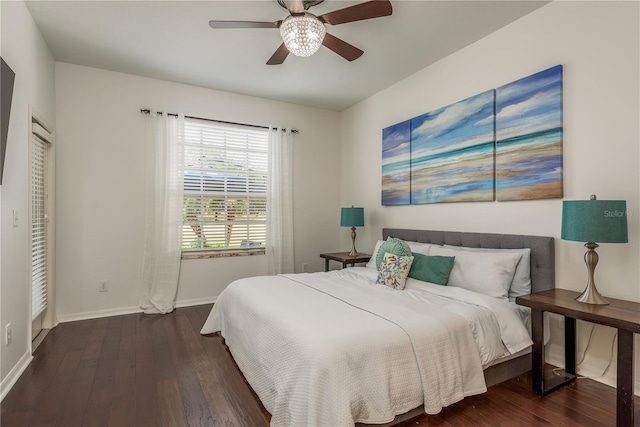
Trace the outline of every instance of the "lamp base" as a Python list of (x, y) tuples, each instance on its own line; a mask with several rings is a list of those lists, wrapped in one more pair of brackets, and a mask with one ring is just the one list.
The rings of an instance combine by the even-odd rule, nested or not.
[(349, 251), (349, 256), (353, 257), (359, 255), (359, 254), (356, 249), (355, 244), (356, 232), (356, 228), (354, 227), (352, 227), (351, 238), (352, 236), (352, 248), (350, 252)]
[(574, 299), (577, 301), (583, 303), (595, 305), (608, 305), (609, 301), (602, 297), (595, 287), (588, 287), (579, 296)]
[(599, 259), (598, 253), (594, 251), (599, 245), (593, 242), (585, 243), (585, 245), (588, 249), (584, 257), (588, 270), (588, 281), (586, 289), (579, 296), (574, 299), (577, 301), (583, 303), (595, 305), (607, 305), (609, 303), (598, 291), (595, 285), (594, 276), (594, 271)]

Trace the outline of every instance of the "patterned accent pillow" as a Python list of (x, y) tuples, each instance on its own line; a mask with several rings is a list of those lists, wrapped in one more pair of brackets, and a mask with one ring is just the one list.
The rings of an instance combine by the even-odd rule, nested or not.
[(400, 256), (390, 253), (386, 253), (379, 268), (379, 272), (376, 283), (381, 284), (400, 290), (404, 289), (407, 277), (411, 268), (414, 258), (413, 256)]
[(380, 247), (376, 255), (376, 265), (379, 270), (383, 259), (386, 253), (391, 253), (400, 256), (411, 256), (412, 252), (409, 244), (402, 240), (401, 239), (389, 237)]

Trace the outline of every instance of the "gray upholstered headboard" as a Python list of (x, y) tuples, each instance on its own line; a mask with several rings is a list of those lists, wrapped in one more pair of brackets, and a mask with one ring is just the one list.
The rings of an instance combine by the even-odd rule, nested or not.
[(503, 249), (526, 248), (531, 248), (531, 270), (532, 292), (538, 292), (555, 288), (555, 262), (554, 241), (553, 237), (481, 233), (444, 231), (400, 229), (384, 228), (383, 233), (383, 239), (390, 237), (399, 238), (406, 241), (412, 241), (442, 245), (445, 244), (457, 246)]

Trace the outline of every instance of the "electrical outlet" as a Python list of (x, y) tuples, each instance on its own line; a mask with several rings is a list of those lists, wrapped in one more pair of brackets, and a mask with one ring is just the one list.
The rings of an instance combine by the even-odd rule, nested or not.
[(12, 212), (12, 225), (13, 227), (17, 227), (19, 222), (18, 211), (15, 209), (13, 209)]
[(108, 292), (109, 288), (109, 284), (108, 280), (100, 280), (98, 283), (98, 288), (99, 292)]
[(11, 341), (12, 338), (12, 334), (11, 323), (8, 323), (5, 327), (5, 345), (9, 345)]
[(564, 329), (564, 325), (565, 321), (564, 317), (560, 317), (562, 318), (559, 318), (557, 324), (559, 329)]
[(302, 266), (303, 272), (308, 272), (308, 263), (303, 263)]

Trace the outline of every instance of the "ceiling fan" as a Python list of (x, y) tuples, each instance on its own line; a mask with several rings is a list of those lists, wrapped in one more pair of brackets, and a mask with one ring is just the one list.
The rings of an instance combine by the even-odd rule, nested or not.
[(275, 65), (282, 64), (290, 52), (297, 56), (307, 57), (313, 54), (323, 45), (347, 60), (352, 61), (360, 57), (364, 52), (356, 47), (326, 32), (325, 24), (335, 25), (392, 15), (392, 7), (389, 0), (372, 0), (317, 16), (307, 12), (310, 7), (316, 6), (325, 0), (277, 0), (279, 5), (288, 10), (290, 15), (282, 20), (271, 22), (241, 21), (228, 21), (212, 20), (208, 22), (212, 29), (261, 28), (278, 28), (284, 41), (267, 62), (267, 65)]

